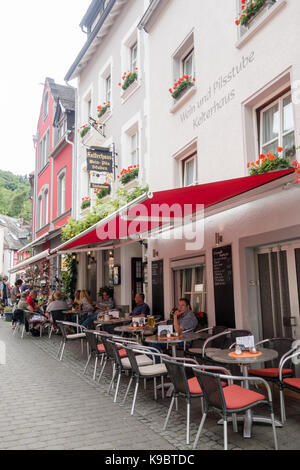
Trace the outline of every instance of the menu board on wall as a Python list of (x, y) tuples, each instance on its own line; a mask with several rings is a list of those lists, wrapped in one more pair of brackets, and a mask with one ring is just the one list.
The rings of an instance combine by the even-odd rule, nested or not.
[(216, 326), (225, 326), (229, 328), (235, 328), (235, 315), (234, 300), (233, 277), (232, 254), (232, 249), (231, 245), (226, 246), (213, 249), (213, 265), (214, 287), (215, 308), (216, 322)]
[(152, 315), (160, 315), (163, 319), (164, 315), (164, 295), (163, 272), (163, 259), (158, 261), (153, 261), (151, 266), (152, 278)]

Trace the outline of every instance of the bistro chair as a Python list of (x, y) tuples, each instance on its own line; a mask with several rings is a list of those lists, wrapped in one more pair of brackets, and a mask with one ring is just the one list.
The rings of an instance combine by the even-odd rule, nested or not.
[[(57, 321), (57, 323), (62, 335), (62, 338), (57, 355), (57, 358), (61, 361), (63, 357), (64, 352), (67, 341), (73, 341), (80, 340), (81, 344), (81, 351), (83, 355), (83, 342), (85, 338), (86, 340), (86, 336), (84, 331), (87, 330), (83, 326), (76, 323), (69, 322), (63, 321)], [(67, 329), (68, 327), (72, 327), (76, 329), (78, 328), (78, 331), (82, 331), (80, 333), (76, 333), (70, 334), (67, 333)]]
[(199, 333), (199, 337), (201, 340), (201, 335), (206, 334), (209, 336), (202, 341), (202, 347), (196, 346), (196, 344), (200, 339), (196, 339), (192, 344), (191, 347), (187, 349), (187, 354), (195, 358), (199, 357), (201, 358), (203, 354), (203, 345), (210, 341), (211, 341), (210, 347), (219, 348), (220, 345), (222, 345), (223, 338), (219, 340), (219, 335), (225, 331), (229, 331), (227, 327), (223, 326), (215, 326), (198, 330), (196, 333)]
[[(33, 312), (25, 310), (24, 312), (32, 315), (32, 318), (28, 320), (29, 327), (31, 324), (32, 328), (35, 324), (40, 323), (39, 329), (40, 333), (40, 337), (42, 337), (43, 331), (45, 324), (44, 322), (46, 319), (45, 315), (39, 311), (35, 312)], [(33, 319), (35, 315), (38, 315), (44, 319), (45, 320), (35, 320)], [(26, 322), (26, 317), (25, 320)]]
[[(117, 338), (112, 339), (107, 339), (108, 346), (110, 349), (110, 351), (114, 357), (114, 363), (113, 374), (112, 378), (108, 392), (109, 394), (113, 386), (116, 375), (118, 374), (117, 383), (114, 398), (114, 403), (116, 403), (119, 389), (120, 381), (122, 373), (128, 373), (129, 370), (131, 370), (131, 365), (128, 357), (127, 356), (126, 350), (124, 355), (124, 349), (119, 348), (126, 345), (133, 345), (139, 349), (139, 345), (135, 344), (135, 346), (132, 341), (127, 341), (122, 338), (120, 342), (117, 343)], [(154, 362), (151, 358), (144, 354), (137, 354), (136, 357), (136, 361), (139, 367), (150, 365), (153, 365)]]
[[(274, 338), (263, 340), (256, 344), (256, 348), (264, 346), (263, 347), (276, 350), (278, 353), (278, 357), (275, 359), (265, 364), (266, 367), (262, 369), (249, 369), (249, 375), (263, 378), (268, 381), (273, 383), (273, 385), (277, 384), (280, 388), (279, 369), (281, 361), (291, 350), (294, 339), (286, 338)], [(294, 372), (292, 366), (291, 360), (285, 361), (286, 367), (282, 371), (282, 377), (287, 378), (293, 377)]]
[(65, 316), (62, 310), (58, 310), (56, 311), (52, 311), (50, 314), (50, 326), (51, 324), (49, 331), (49, 338), (50, 340), (54, 329), (54, 326), (58, 328), (57, 321), (64, 321), (65, 317)]
[(93, 380), (97, 379), (96, 378), (97, 367), (99, 358), (101, 357), (101, 366), (103, 365), (105, 350), (103, 346), (103, 344), (99, 344), (98, 337), (99, 339), (99, 335), (97, 335), (97, 332), (90, 330), (85, 330), (85, 334), (89, 348), (89, 351), (87, 360), (83, 373), (84, 376), (85, 374), (88, 366), (92, 357), (92, 355), (95, 355), (94, 371), (93, 376)]
[[(200, 437), (208, 412), (217, 412), (221, 414), (223, 419), (224, 439), (224, 450), (228, 450), (228, 436), (227, 429), (228, 415), (235, 417), (237, 413), (244, 412), (259, 405), (268, 405), (271, 416), (275, 449), (278, 450), (277, 438), (273, 408), (271, 389), (265, 380), (257, 377), (253, 377), (246, 379), (250, 382), (264, 384), (267, 390), (268, 398), (261, 394), (235, 384), (231, 381), (243, 381), (245, 377), (231, 376), (218, 374), (202, 370), (199, 368), (194, 368), (194, 373), (197, 378), (204, 396), (204, 400), (205, 406), (204, 411), (192, 449), (196, 449)], [(221, 384), (223, 380), (228, 381), (230, 385), (225, 387)]]
[(154, 397), (157, 401), (157, 385), (156, 387), (157, 378), (161, 378), (162, 396), (164, 398), (164, 384), (163, 379), (168, 373), (166, 366), (161, 362), (152, 365), (140, 366), (138, 364), (136, 356), (136, 353), (142, 353), (147, 354), (152, 356), (156, 356), (160, 358), (160, 362), (164, 355), (160, 354), (155, 348), (151, 347), (147, 347), (139, 345), (138, 348), (131, 346), (124, 346), (125, 351), (126, 349), (128, 359), (129, 359), (131, 367), (131, 375), (130, 379), (122, 404), (124, 404), (126, 400), (128, 394), (133, 380), (135, 379), (136, 381), (135, 389), (134, 394), (131, 411), (131, 415), (133, 415), (135, 407), (136, 399), (139, 387), (139, 383), (140, 379), (154, 379)]
[(13, 332), (13, 335), (15, 335), (17, 331), (17, 330), (21, 330), (21, 340), (22, 338), (23, 340), (26, 327), (26, 321), (27, 321), (25, 317), (25, 311), (17, 309), (14, 313), (15, 315), (17, 311), (18, 312), (15, 318), (16, 318), (16, 326)]
[(282, 358), (280, 362), (279, 371), (280, 396), (281, 420), (283, 425), (286, 421), (286, 415), (284, 393), (284, 389), (300, 394), (300, 378), (291, 377), (287, 377), (284, 373), (285, 369), (285, 365), (286, 363), (290, 364), (293, 360), (298, 362), (300, 358), (300, 350), (299, 345), (291, 350), (284, 356)]

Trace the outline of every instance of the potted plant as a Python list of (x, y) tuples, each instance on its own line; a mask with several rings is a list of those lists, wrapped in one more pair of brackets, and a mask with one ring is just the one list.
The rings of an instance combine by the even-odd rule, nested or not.
[(122, 77), (123, 83), (123, 85), (120, 81), (118, 85), (121, 86), (124, 91), (131, 86), (132, 83), (136, 81), (138, 77), (138, 72), (137, 74), (138, 68), (136, 67), (133, 72), (125, 72)]
[(190, 88), (194, 86), (196, 79), (184, 74), (176, 82), (176, 79), (173, 88), (170, 88), (169, 91), (171, 95), (175, 100), (179, 98), (183, 93), (185, 91)]
[(139, 173), (139, 165), (132, 165), (127, 168), (128, 169), (123, 169), (117, 177), (123, 185), (127, 184), (128, 183), (138, 177)]
[(283, 155), (283, 148), (278, 146), (277, 153), (273, 154), (269, 152), (265, 154), (261, 154), (258, 160), (255, 162), (248, 163), (247, 166), (250, 171), (250, 176), (255, 175), (267, 173), (271, 171), (277, 171), (294, 168), (291, 163), (291, 157)]
[(207, 327), (208, 323), (208, 317), (206, 312), (200, 312), (196, 314), (197, 320), (198, 320), (198, 324), (199, 326), (204, 328)]
[(84, 197), (86, 198), (82, 198), (81, 210), (85, 210), (87, 208), (91, 206), (91, 199), (88, 197)]
[(88, 133), (91, 128), (92, 127), (86, 124), (82, 126), (81, 126), (79, 130), (78, 131), (80, 135), (81, 139), (82, 138)]
[(251, 21), (254, 17), (264, 6), (268, 4), (272, 5), (277, 0), (254, 0), (250, 1), (246, 0), (241, 0), (241, 12), (242, 12), (239, 17), (234, 21), (237, 26), (241, 25), (247, 27)]
[(13, 318), (12, 306), (8, 306), (4, 308), (5, 320), (9, 322), (11, 322)]
[(95, 188), (95, 193), (97, 196), (97, 197), (99, 200), (102, 199), (107, 196), (111, 193), (111, 188), (108, 184), (107, 187), (108, 188), (96, 189)]
[(110, 109), (111, 104), (110, 101), (108, 103), (104, 102), (102, 106), (98, 106), (97, 109), (98, 114), (98, 118), (100, 118), (105, 114), (108, 109)]

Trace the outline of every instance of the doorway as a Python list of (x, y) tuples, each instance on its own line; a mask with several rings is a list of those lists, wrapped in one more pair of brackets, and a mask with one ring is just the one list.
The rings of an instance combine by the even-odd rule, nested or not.
[(261, 248), (257, 250), (257, 261), (261, 312), (260, 319), (260, 332), (263, 339), (279, 337), (288, 338), (297, 338), (299, 331), (300, 279), (300, 242), (293, 243)]
[(143, 293), (143, 262), (142, 258), (132, 258), (131, 268), (132, 278), (132, 309), (136, 306), (135, 299), (135, 295), (138, 293)]

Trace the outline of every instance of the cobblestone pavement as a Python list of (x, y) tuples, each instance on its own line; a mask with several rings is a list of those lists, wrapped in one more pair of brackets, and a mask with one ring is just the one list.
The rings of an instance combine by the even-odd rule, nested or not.
[[(150, 450), (187, 450), (192, 448), (185, 443), (186, 420), (185, 415), (185, 401), (179, 400), (179, 412), (173, 411), (167, 430), (162, 432), (163, 425), (170, 399), (166, 398), (162, 401), (160, 393), (156, 402), (153, 397), (153, 385), (150, 381), (146, 391), (141, 383), (136, 404), (135, 415), (131, 418), (130, 413), (133, 391), (129, 394), (126, 404), (121, 407), (120, 402), (125, 392), (128, 381), (126, 376), (122, 377), (118, 403), (114, 404), (112, 397), (106, 394), (112, 372), (108, 366), (100, 383), (92, 381), (92, 363), (85, 376), (82, 374), (87, 355), (82, 356), (79, 342), (67, 344), (63, 360), (59, 362), (56, 358), (60, 337), (54, 336), (49, 340), (46, 336), (39, 338), (25, 335), (22, 341), (19, 334), (12, 335), (10, 324), (0, 320), (0, 340), (5, 342), (7, 350), (7, 365), (0, 365), (0, 449), (41, 449)], [(238, 434), (233, 433), (231, 425), (228, 430), (229, 448), (233, 450), (266, 450), (274, 448), (271, 427), (264, 425), (254, 425), (251, 439), (243, 439), (241, 426)], [(278, 429), (279, 449), (300, 450), (300, 401), (287, 398), (287, 412), (288, 424), (282, 429)], [(223, 437), (222, 426), (217, 425), (218, 415), (210, 415), (207, 420), (204, 431), (198, 445), (198, 450), (221, 450), (223, 446)], [(196, 401), (192, 402), (191, 425), (191, 442), (193, 442), (201, 417), (200, 407)], [(278, 404), (275, 399), (275, 407), (278, 412)]]

